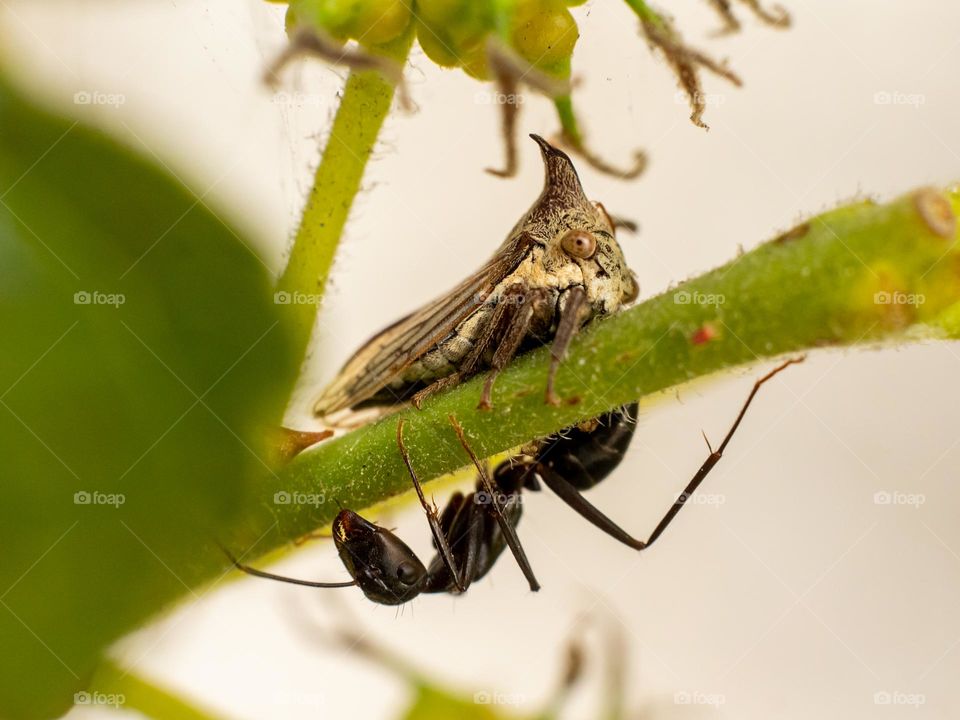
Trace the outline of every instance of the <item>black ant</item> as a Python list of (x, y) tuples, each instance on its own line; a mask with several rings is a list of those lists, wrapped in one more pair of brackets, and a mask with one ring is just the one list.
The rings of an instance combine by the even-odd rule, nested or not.
[(426, 567), (409, 547), (391, 531), (370, 522), (351, 510), (342, 509), (332, 523), (333, 537), (338, 553), (353, 581), (330, 583), (307, 581), (275, 575), (248, 567), (227, 553), (237, 569), (256, 576), (295, 584), (324, 588), (358, 586), (370, 601), (387, 605), (400, 605), (423, 593), (461, 593), (488, 573), (506, 547), (510, 548), (534, 592), (540, 588), (515, 531), (521, 516), (521, 491), (539, 491), (542, 482), (585, 519), (627, 546), (641, 551), (654, 543), (719, 461), (761, 386), (788, 366), (805, 360), (803, 356), (783, 363), (757, 380), (723, 441), (715, 450), (707, 442), (710, 454), (646, 540), (634, 538), (580, 494), (605, 479), (622, 461), (636, 428), (637, 403), (633, 403), (539, 441), (531, 452), (506, 460), (489, 473), (471, 449), (457, 420), (450, 418), (459, 439), (479, 473), (475, 488), (467, 496), (457, 491), (441, 513), (428, 503), (403, 441), (403, 420), (397, 426), (397, 443), (431, 528), (436, 555)]

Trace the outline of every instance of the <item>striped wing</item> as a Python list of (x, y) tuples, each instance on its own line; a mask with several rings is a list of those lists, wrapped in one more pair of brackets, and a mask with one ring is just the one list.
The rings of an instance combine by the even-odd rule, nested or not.
[(374, 395), (402, 374), (404, 370), (447, 337), (483, 303), (482, 299), (518, 266), (526, 255), (530, 245), (530, 239), (525, 233), (508, 240), (480, 270), (446, 294), (375, 335), (349, 359), (335, 379), (324, 391), (314, 406), (314, 411), (319, 417), (353, 407)]

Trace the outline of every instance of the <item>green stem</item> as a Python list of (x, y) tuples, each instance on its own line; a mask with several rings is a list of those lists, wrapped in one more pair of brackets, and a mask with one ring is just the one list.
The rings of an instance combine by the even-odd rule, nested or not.
[(513, 31), (515, 24), (514, 19), (517, 12), (517, 0), (494, 0), (492, 6), (494, 31), (499, 39), (509, 47), (513, 47), (512, 38)]
[(662, 17), (655, 11), (649, 7), (645, 0), (625, 0), (627, 4), (641, 20), (651, 23), (661, 28), (667, 26)]
[[(451, 412), (461, 421), (478, 456), (488, 457), (612, 408), (728, 368), (816, 348), (955, 337), (960, 323), (960, 266), (954, 212), (960, 208), (960, 190), (944, 194), (925, 189), (883, 205), (859, 202), (828, 212), (706, 274), (593, 326), (575, 341), (557, 379), (558, 392), (571, 401), (558, 408), (544, 405), (543, 394), (549, 355), (545, 348), (522, 356), (498, 377), (492, 412), (476, 409), (483, 378), (477, 378), (427, 402), (422, 410), (407, 410), (301, 454), (262, 487), (277, 528), (255, 550), (262, 553), (331, 521), (341, 505), (359, 510), (410, 489), (410, 480), (397, 452), (395, 436), (398, 418), (405, 417), (407, 442), (418, 473), (424, 481), (464, 466), (468, 462), (447, 420)], [(321, 494), (326, 502), (315, 504), (269, 504), (274, 492)]]
[(217, 716), (199, 709), (145, 679), (124, 671), (110, 661), (105, 661), (97, 672), (86, 696), (91, 704), (115, 706), (119, 709), (138, 711), (147, 717), (163, 720), (174, 718), (181, 720), (217, 720)]
[[(339, 242), (353, 202), (358, 192), (365, 169), (393, 100), (395, 86), (379, 72), (367, 70), (350, 73), (309, 195), (286, 267), (278, 282), (278, 290), (288, 294), (290, 302), (283, 307), (290, 317), (295, 350), (301, 358), (305, 356), (316, 316), (324, 293)], [(413, 37), (412, 28), (396, 41), (379, 49), (380, 53), (403, 64), (409, 52)]]
[(583, 144), (583, 136), (573, 107), (572, 98), (569, 94), (555, 98), (554, 103), (561, 126), (561, 132), (570, 144), (580, 148)]

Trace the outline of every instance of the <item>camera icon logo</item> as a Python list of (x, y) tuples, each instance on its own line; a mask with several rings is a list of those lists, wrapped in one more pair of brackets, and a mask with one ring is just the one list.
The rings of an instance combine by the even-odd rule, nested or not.
[(875, 504), (880, 505), (889, 505), (893, 502), (893, 497), (891, 493), (887, 491), (879, 491), (874, 494), (873, 499)]

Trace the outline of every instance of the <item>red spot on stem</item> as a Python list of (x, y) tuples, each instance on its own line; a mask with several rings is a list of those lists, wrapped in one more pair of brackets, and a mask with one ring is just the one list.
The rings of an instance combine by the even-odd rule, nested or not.
[(704, 345), (717, 337), (717, 332), (713, 325), (706, 323), (692, 334), (691, 339), (692, 344), (697, 345)]

